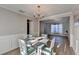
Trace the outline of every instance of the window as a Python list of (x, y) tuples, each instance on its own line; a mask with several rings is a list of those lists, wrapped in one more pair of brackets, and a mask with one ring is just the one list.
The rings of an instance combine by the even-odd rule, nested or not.
[(63, 32), (63, 28), (62, 24), (51, 24), (51, 33), (62, 33)]

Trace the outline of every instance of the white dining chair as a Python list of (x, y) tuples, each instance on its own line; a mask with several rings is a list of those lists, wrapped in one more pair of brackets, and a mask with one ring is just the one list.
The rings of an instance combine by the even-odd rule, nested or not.
[(41, 34), (42, 37), (47, 38), (47, 34)]
[(21, 39), (19, 39), (19, 43), (20, 53), (22, 55), (26, 55), (27, 53), (26, 52), (27, 50), (25, 42)]
[(30, 34), (24, 34), (23, 37), (23, 39), (30, 38), (34, 37)]
[(25, 40), (19, 39), (19, 43), (20, 51), (21, 55), (31, 55), (36, 54), (36, 50), (33, 46), (32, 48), (31, 45), (25, 43), (27, 42), (23, 41)]
[(28, 36), (29, 38), (34, 37), (30, 34), (28, 34)]
[(51, 42), (50, 47), (43, 47), (42, 51), (40, 52), (43, 53), (45, 55), (51, 55), (56, 53), (54, 51), (53, 53), (54, 41), (55, 43), (55, 39), (54, 37), (52, 41), (51, 39)]
[(54, 37), (51, 41), (50, 49), (51, 48), (53, 48), (55, 43), (55, 39)]

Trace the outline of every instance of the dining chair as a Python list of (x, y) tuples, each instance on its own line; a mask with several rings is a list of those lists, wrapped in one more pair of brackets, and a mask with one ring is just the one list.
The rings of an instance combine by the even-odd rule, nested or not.
[(30, 38), (34, 37), (30, 34), (24, 34), (23, 37), (23, 39)]
[(52, 41), (51, 39), (51, 42), (50, 47), (44, 46), (42, 49), (41, 53), (45, 55), (51, 55), (56, 53), (54, 51), (53, 53), (54, 42), (55, 38), (54, 37)]
[(23, 41), (25, 40), (19, 39), (19, 43), (20, 51), (21, 55), (29, 55), (36, 54), (36, 49), (34, 47), (30, 47), (32, 46), (25, 43), (27, 42)]
[(27, 34), (27, 35), (30, 39), (32, 36), (31, 34)]
[(42, 37), (47, 38), (47, 34), (41, 34)]
[(26, 55), (27, 54), (26, 51), (27, 51), (25, 43), (22, 39), (19, 39), (19, 43), (20, 53), (22, 55)]

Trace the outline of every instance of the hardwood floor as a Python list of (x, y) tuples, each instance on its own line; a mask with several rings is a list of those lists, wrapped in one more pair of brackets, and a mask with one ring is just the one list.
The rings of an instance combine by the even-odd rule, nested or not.
[[(73, 48), (69, 46), (70, 44), (69, 40), (66, 38), (63, 40), (63, 44), (61, 44), (58, 48), (57, 45), (54, 46), (53, 51), (56, 52), (56, 55), (75, 55)], [(4, 54), (2, 55), (20, 55), (20, 51), (18, 47), (17, 49), (11, 51)], [(48, 43), (48, 46), (50, 46), (50, 40)]]
[(65, 46), (62, 45), (58, 48), (56, 48), (56, 55), (75, 55), (75, 53), (72, 47), (71, 47), (64, 45)]
[(70, 42), (68, 38), (69, 37), (63, 37), (63, 39), (64, 39), (62, 44), (57, 48), (57, 45), (55, 49), (56, 55), (75, 55), (75, 53), (72, 47), (70, 47)]

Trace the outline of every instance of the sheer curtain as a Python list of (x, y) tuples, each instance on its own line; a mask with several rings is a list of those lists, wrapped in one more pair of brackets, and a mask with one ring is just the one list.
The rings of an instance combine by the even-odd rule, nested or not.
[(51, 33), (63, 33), (63, 28), (62, 24), (51, 24)]

